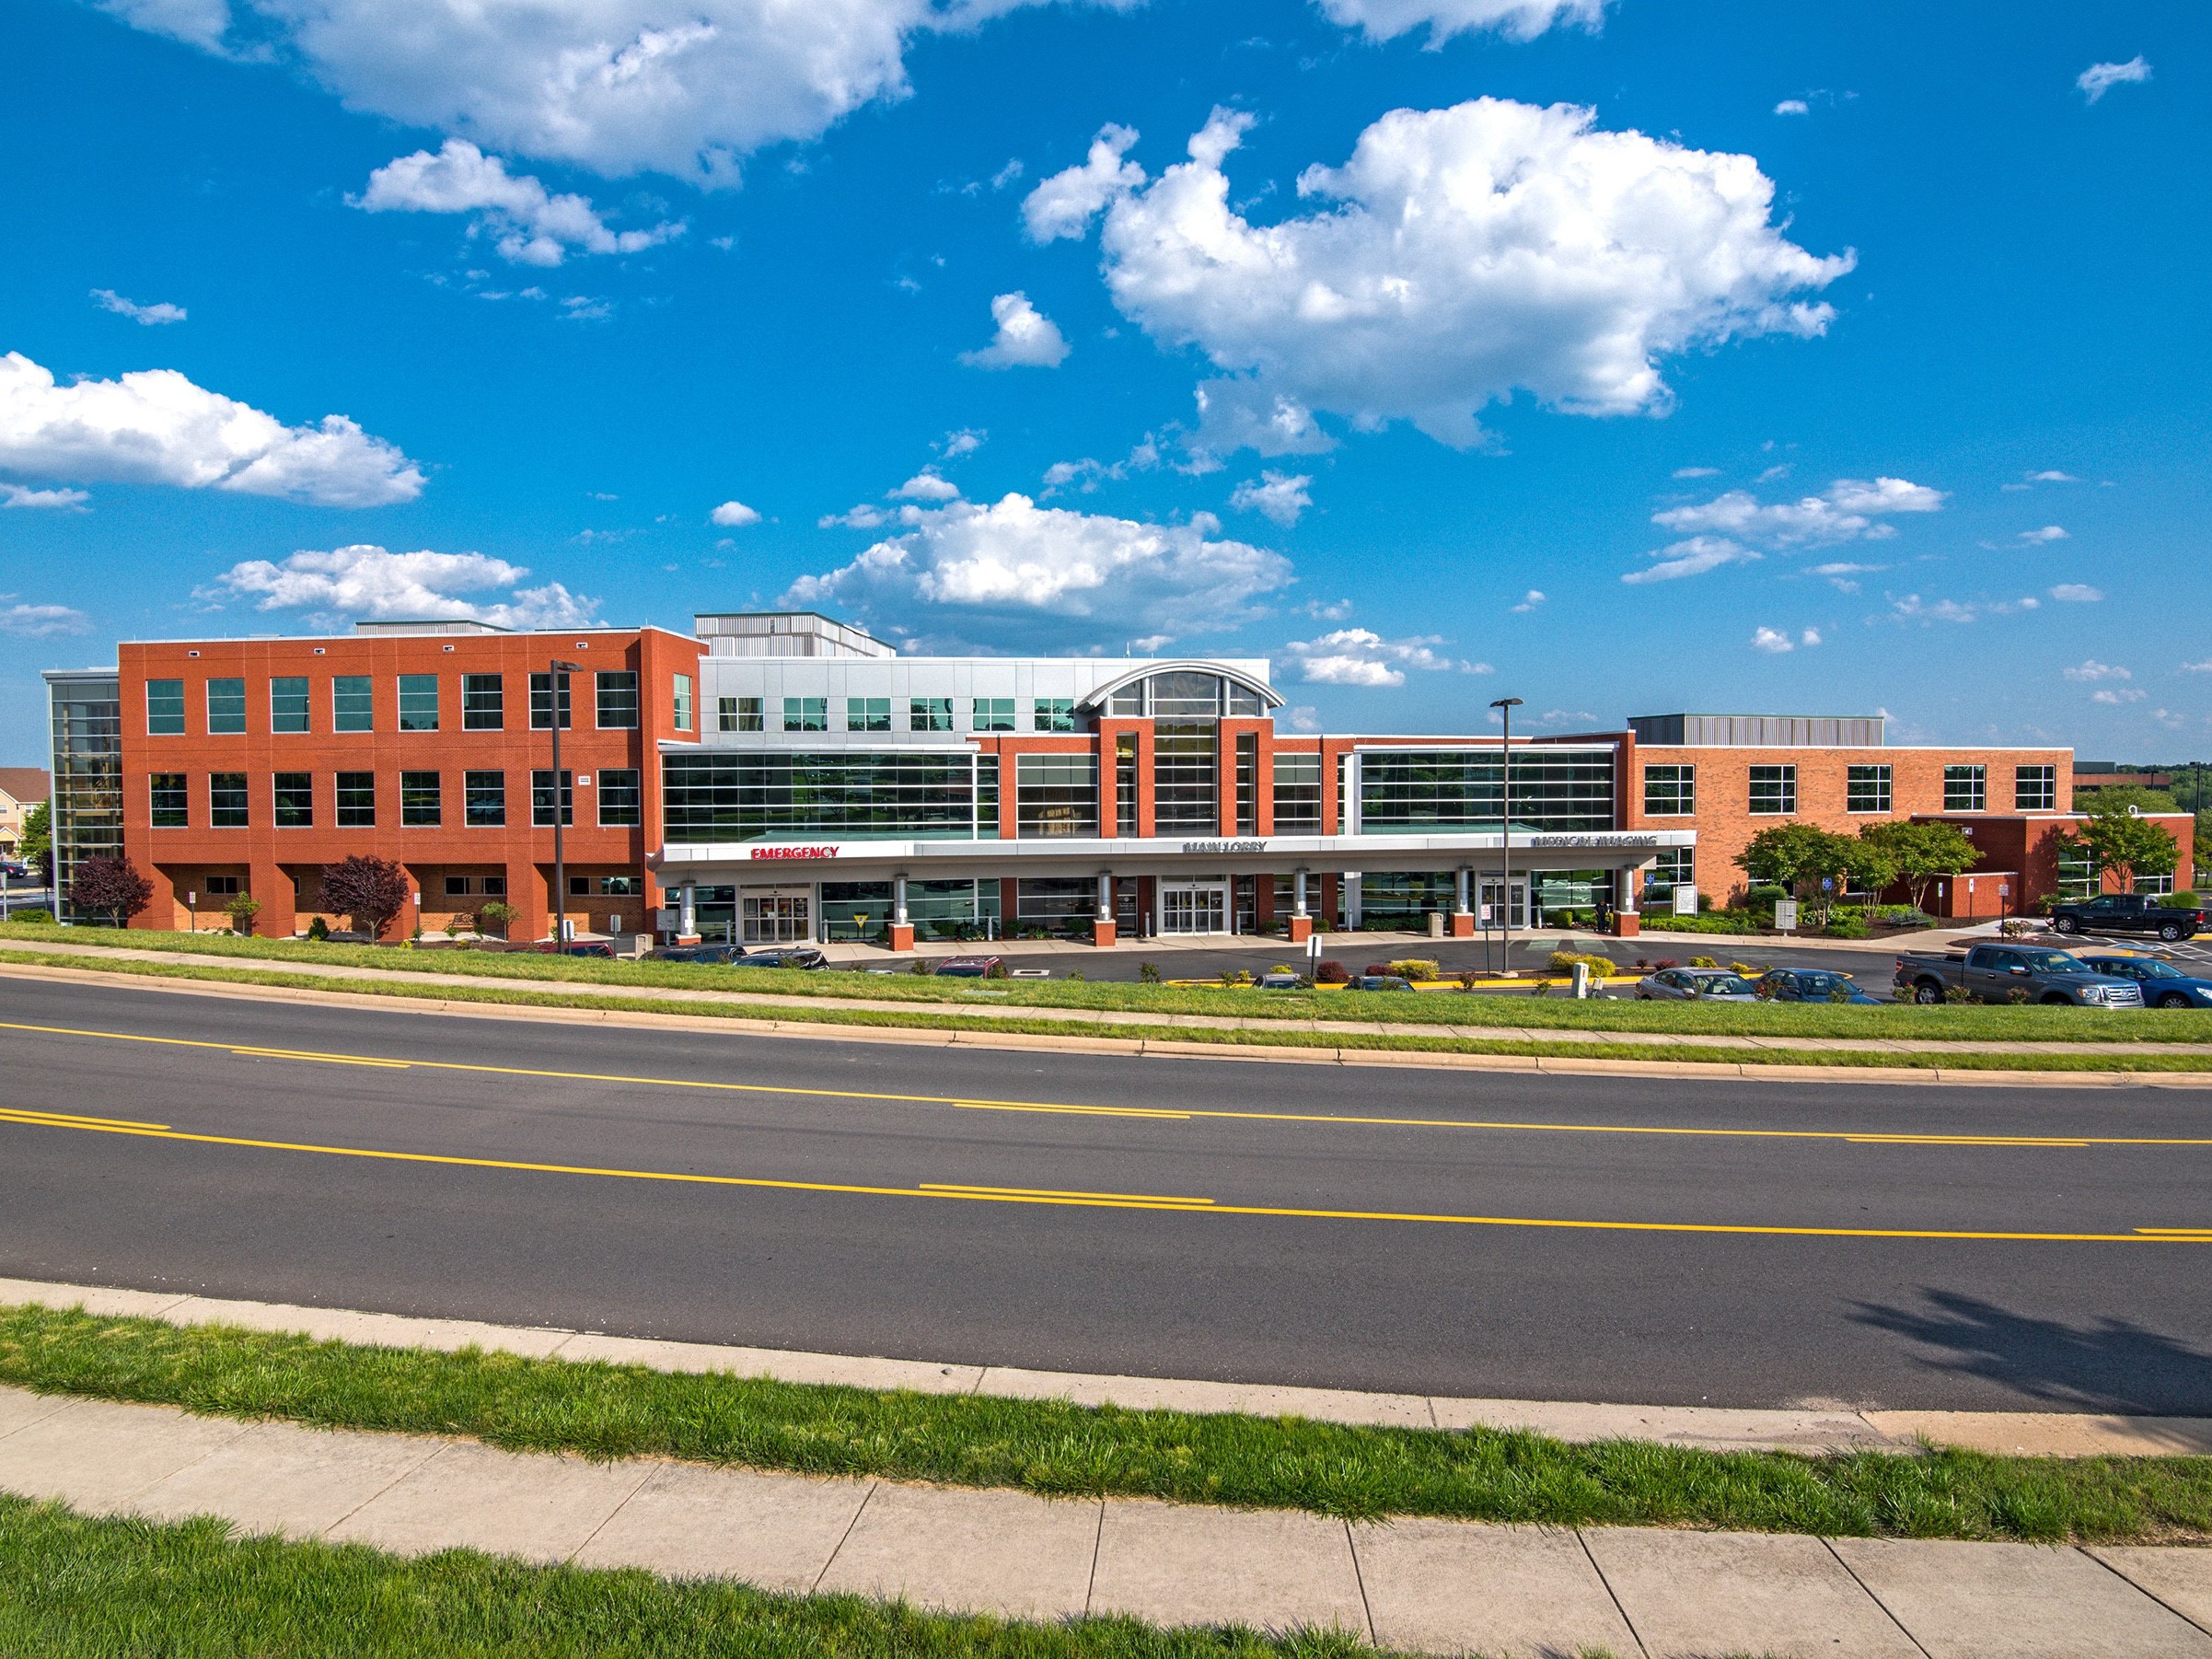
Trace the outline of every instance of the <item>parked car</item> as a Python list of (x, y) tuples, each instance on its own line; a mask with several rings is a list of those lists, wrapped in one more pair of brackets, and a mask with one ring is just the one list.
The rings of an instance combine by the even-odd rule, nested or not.
[(2085, 965), (2097, 973), (2131, 980), (2139, 985), (2144, 1004), (2158, 1008), (2212, 1007), (2212, 979), (2193, 976), (2171, 962), (2150, 957), (2123, 954), (2097, 954), (2082, 957)]
[(587, 941), (570, 941), (556, 946), (550, 939), (537, 944), (533, 948), (540, 954), (557, 954), (568, 957), (601, 959), (612, 959), (617, 956), (613, 946), (608, 943)]
[(10, 882), (26, 881), (32, 877), (33, 873), (29, 864), (10, 858), (0, 858), (0, 876), (4, 876)]
[(1761, 999), (1775, 1002), (1855, 1004), (1878, 1004), (1882, 1000), (1866, 993), (1848, 975), (1826, 970), (1777, 969), (1768, 970), (1755, 982), (1755, 991)]
[(2133, 980), (2095, 972), (2072, 954), (2039, 946), (2005, 943), (1979, 943), (1947, 953), (1910, 953), (1896, 958), (1894, 978), (1900, 998), (1926, 1005), (1946, 1002), (1951, 990), (1963, 988), (1969, 1001), (1995, 1004), (2022, 1001), (2049, 1005), (2066, 1004), (2111, 1008), (2143, 1006), (2142, 988)]
[(2056, 904), (2051, 912), (2053, 929), (2063, 935), (2082, 933), (2150, 933), (2168, 942), (2179, 941), (2208, 929), (2207, 913), (2202, 907), (2177, 907), (2163, 903), (2159, 896), (2134, 894), (2107, 894), (2079, 901)]
[(651, 952), (650, 959), (657, 961), (716, 965), (730, 965), (749, 955), (743, 946), (727, 943), (659, 947)]
[(829, 966), (822, 952), (810, 946), (784, 946), (747, 950), (742, 955), (730, 959), (728, 965), (735, 967), (822, 970)]
[(1388, 974), (1364, 974), (1349, 979), (1344, 988), (1349, 991), (1381, 992), (1411, 992), (1414, 988), (1411, 982), (1402, 976)]
[(1257, 988), (1274, 990), (1292, 990), (1302, 988), (1306, 982), (1302, 975), (1289, 970), (1274, 970), (1262, 975), (1257, 981)]
[(1730, 969), (1677, 968), (1659, 970), (1639, 980), (1634, 993), (1637, 1000), (1709, 1000), (1749, 1003), (1759, 1000), (1753, 982)]
[(1003, 958), (994, 955), (952, 957), (939, 960), (930, 969), (932, 976), (968, 979), (1002, 979), (1009, 976)]

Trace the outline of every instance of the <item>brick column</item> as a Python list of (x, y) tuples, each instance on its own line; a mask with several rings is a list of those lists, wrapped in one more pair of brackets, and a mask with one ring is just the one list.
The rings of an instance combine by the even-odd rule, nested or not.
[(291, 874), (281, 864), (256, 863), (249, 867), (249, 888), (261, 907), (255, 919), (255, 932), (274, 937), (289, 937), (295, 932), (296, 915)]

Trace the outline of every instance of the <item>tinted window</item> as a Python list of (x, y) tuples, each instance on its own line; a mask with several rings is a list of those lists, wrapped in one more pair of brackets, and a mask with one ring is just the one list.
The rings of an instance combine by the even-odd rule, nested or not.
[(183, 735), (185, 731), (184, 691), (182, 679), (158, 679), (146, 682), (148, 735)]
[(342, 733), (369, 732), (373, 726), (373, 695), (371, 676), (335, 676), (332, 681), (332, 702), (333, 730)]

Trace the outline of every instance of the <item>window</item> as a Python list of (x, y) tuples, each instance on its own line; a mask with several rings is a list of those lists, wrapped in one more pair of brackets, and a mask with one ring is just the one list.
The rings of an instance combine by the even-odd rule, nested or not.
[(1144, 682), (1141, 680), (1113, 692), (1108, 706), (1108, 713), (1118, 716), (1141, 716), (1144, 712)]
[(1752, 766), (1749, 770), (1749, 810), (1752, 815), (1793, 815), (1797, 809), (1797, 768), (1792, 765)]
[(1096, 877), (1023, 878), (1016, 883), (1016, 924), (1039, 927), (1055, 932), (1081, 931), (1087, 928), (1097, 913), (1098, 889)]
[(1116, 833), (1126, 838), (1139, 835), (1137, 742), (1134, 733), (1124, 732), (1116, 736)]
[(462, 675), (463, 728), (471, 731), (496, 731), (504, 729), (504, 676), (496, 672)]
[(1673, 890), (1678, 885), (1694, 885), (1694, 848), (1673, 848), (1662, 850), (1656, 855), (1653, 865), (1646, 874), (1642, 889), (1646, 905), (1671, 902)]
[(155, 829), (189, 827), (189, 793), (186, 774), (158, 773), (150, 777), (151, 804), (151, 826)]
[(2016, 768), (2015, 807), (2017, 811), (2055, 811), (2056, 807), (2056, 769), (2055, 765), (2022, 765)]
[(890, 699), (850, 697), (846, 701), (846, 730), (857, 732), (887, 732), (891, 730)]
[(673, 726), (676, 731), (689, 733), (694, 729), (694, 681), (691, 676), (679, 674), (673, 676)]
[(1228, 714), (1238, 717), (1258, 717), (1264, 713), (1262, 700), (1258, 693), (1233, 681), (1226, 681), (1224, 685)]
[(365, 733), (373, 730), (373, 681), (370, 676), (339, 676), (332, 679), (332, 730), (339, 733)]
[(444, 894), (448, 898), (468, 896), (471, 890), (471, 879), (466, 876), (446, 875), (443, 879)]
[[(1211, 720), (1187, 723), (1155, 722), (1153, 748), (1155, 832), (1161, 835), (1219, 833), (1220, 820), (1217, 727)], [(1180, 678), (1210, 679), (1199, 675)]]
[(303, 734), (310, 731), (309, 712), (309, 680), (304, 677), (275, 677), (271, 679), (271, 732), (280, 734)]
[(669, 754), (664, 758), (664, 829), (666, 839), (677, 841), (728, 841), (798, 836), (902, 836), (919, 839), (967, 839), (978, 832), (979, 819), (997, 834), (996, 774), (991, 773), (992, 797), (986, 809), (969, 755), (901, 751), (798, 752), (779, 750)]
[(1217, 716), (1222, 711), (1222, 682), (1216, 676), (1190, 671), (1177, 671), (1152, 675), (1148, 681), (1150, 710), (1155, 718), (1180, 719)]
[(207, 730), (210, 735), (242, 735), (246, 729), (246, 698), (244, 679), (211, 679), (206, 682)]
[(1986, 809), (1986, 767), (1979, 765), (1954, 765), (1944, 768), (1944, 811), (1949, 812), (1981, 812)]
[(277, 828), (310, 828), (313, 824), (313, 800), (312, 773), (286, 771), (272, 774), (273, 821)]
[(2077, 900), (2088, 899), (2097, 894), (2101, 884), (2101, 873), (2094, 854), (2085, 843), (2071, 836), (2061, 836), (2056, 839), (2057, 895), (2060, 899)]
[(1852, 813), (1888, 814), (1893, 810), (1893, 769), (1887, 764), (1849, 766), (1847, 770), (1847, 810)]
[(204, 879), (203, 889), (210, 898), (228, 898), (237, 896), (241, 890), (240, 878), (235, 875), (209, 875)]
[(407, 771), (400, 773), (401, 824), (405, 827), (438, 827), (442, 820), (442, 790), (440, 774), (434, 771)]
[[(530, 674), (530, 724), (533, 730), (552, 730), (555, 700), (554, 675), (549, 671)], [(571, 729), (573, 717), (571, 676), (563, 673), (558, 690), (559, 721), (562, 730)]]
[(185, 735), (183, 680), (180, 679), (160, 679), (146, 681), (147, 729), (149, 735)]
[(606, 897), (637, 897), (643, 892), (639, 877), (632, 875), (614, 875), (598, 876), (574, 876), (570, 877), (570, 893), (572, 897), (585, 897), (595, 895)]
[(1673, 816), (1693, 816), (1696, 811), (1696, 768), (1692, 765), (1647, 765), (1644, 769), (1644, 814), (1648, 817)]
[(973, 701), (971, 725), (973, 730), (980, 732), (1013, 732), (1015, 728), (1014, 699), (1010, 698), (979, 698)]
[(639, 724), (639, 677), (635, 671), (599, 671), (596, 678), (596, 724), (599, 729), (635, 729)]
[(999, 755), (977, 755), (974, 759), (974, 833), (978, 839), (1000, 839), (1002, 833), (1001, 816), (1001, 760)]
[(1235, 794), (1236, 834), (1243, 836), (1257, 835), (1257, 735), (1247, 731), (1235, 737)]
[(438, 680), (434, 673), (399, 676), (399, 729), (403, 732), (415, 731), (432, 732), (439, 729)]
[(464, 773), (465, 820), (467, 827), (479, 828), (504, 827), (506, 821), (504, 773), (499, 771), (470, 771)]
[(721, 697), (719, 701), (719, 729), (724, 732), (759, 732), (764, 730), (763, 699), (756, 697)]
[(782, 702), (782, 729), (787, 732), (823, 732), (828, 730), (826, 698), (785, 697)]
[(1274, 806), (1274, 827), (1277, 834), (1319, 833), (1322, 828), (1321, 757), (1319, 753), (1287, 753), (1280, 750), (1273, 756)]
[(909, 729), (918, 732), (950, 732), (953, 728), (953, 704), (950, 699), (914, 698), (909, 700)]
[(484, 876), (481, 879), (481, 892), (488, 898), (504, 898), (506, 893), (506, 881), (504, 874)]
[(216, 773), (210, 776), (210, 823), (212, 828), (246, 828), (249, 823), (248, 787), (246, 773)]
[(336, 824), (342, 828), (373, 828), (376, 822), (375, 775), (372, 771), (342, 771), (336, 774)]
[(1088, 754), (1023, 754), (1016, 757), (1016, 832), (1019, 837), (1095, 837), (1099, 830), (1098, 774), (1095, 757)]
[(1034, 699), (1033, 713), (1034, 729), (1038, 732), (1071, 733), (1076, 730), (1073, 699)]
[[(1364, 751), (1359, 757), (1359, 828), (1362, 833), (1423, 834), (1443, 830), (1494, 831), (1500, 828), (1505, 809), (1505, 775), (1496, 748), (1446, 750), (1394, 749)], [(1514, 829), (1545, 832), (1604, 830), (1613, 828), (1615, 764), (1611, 751), (1596, 752), (1546, 746), (1514, 752), (1511, 764), (1511, 817)]]
[[(532, 772), (532, 820), (535, 827), (551, 827), (554, 822), (554, 792), (553, 774), (550, 770), (537, 770)], [(560, 822), (564, 828), (573, 825), (573, 773), (563, 768), (560, 776)]]
[(597, 822), (604, 827), (638, 827), (642, 825), (642, 774), (638, 769), (602, 769), (598, 774)]

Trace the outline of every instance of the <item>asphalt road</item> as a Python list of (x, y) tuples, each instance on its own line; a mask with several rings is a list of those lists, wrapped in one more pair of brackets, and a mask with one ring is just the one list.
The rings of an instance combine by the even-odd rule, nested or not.
[[(1944, 1088), (1565, 1077), (1021, 1053), (607, 1029), (295, 1005), (0, 980), (0, 1274), (922, 1359), (1508, 1397), (1755, 1405), (1835, 1400), (1896, 1407), (2076, 1408), (2212, 1414), (2212, 1242), (2148, 1242), (2137, 1228), (2212, 1228), (2212, 1111), (2197, 1091)], [(1824, 1236), (1803, 1227), (1925, 1233), (1938, 1236)]]

